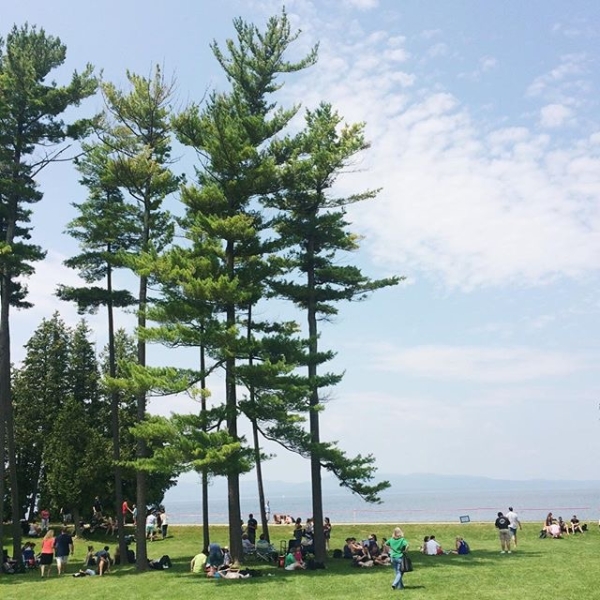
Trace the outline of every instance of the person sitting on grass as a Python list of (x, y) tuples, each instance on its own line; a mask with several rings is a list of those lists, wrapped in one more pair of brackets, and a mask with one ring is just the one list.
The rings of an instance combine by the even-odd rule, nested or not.
[(95, 567), (96, 565), (96, 559), (93, 545), (88, 545), (87, 547), (87, 551), (86, 555), (84, 559), (83, 567)]
[(436, 540), (434, 535), (430, 535), (428, 540), (425, 544), (425, 554), (430, 555), (440, 555), (444, 553), (442, 548), (440, 544)]
[(419, 552), (426, 554), (427, 552), (427, 543), (429, 540), (430, 539), (429, 536), (424, 536), (423, 540), (423, 544), (419, 547)]
[(579, 520), (576, 515), (572, 515), (574, 516), (570, 519), (571, 525), (571, 530), (574, 535), (577, 532), (584, 533), (584, 530)]
[(360, 553), (356, 553), (353, 558), (353, 566), (364, 568), (369, 568), (374, 566), (374, 562), (369, 552), (367, 547), (363, 547), (362, 552)]
[(562, 518), (562, 516), (559, 516), (558, 520), (558, 524), (560, 528), (562, 534), (570, 535), (569, 534), (569, 526)]
[(98, 571), (98, 575), (102, 576), (103, 574), (108, 573), (110, 568), (111, 562), (109, 551), (109, 546), (105, 546), (102, 550), (95, 552), (95, 559)]
[(196, 556), (193, 557), (190, 563), (190, 572), (195, 574), (199, 574), (204, 573), (207, 559), (207, 555), (200, 551)]
[(449, 552), (453, 554), (465, 555), (470, 553), (470, 548), (467, 542), (461, 537), (457, 536), (455, 540), (455, 549)]
[(390, 564), (389, 556), (382, 550), (378, 543), (377, 536), (374, 532), (368, 536), (367, 543), (367, 548), (370, 556), (374, 564), (381, 565), (385, 565)]
[(305, 564), (303, 560), (300, 546), (298, 546), (292, 550), (286, 555), (284, 563), (284, 569), (289, 571), (294, 570), (298, 570), (306, 568)]
[(561, 533), (561, 529), (557, 521), (554, 520), (548, 528), (547, 527), (548, 535), (554, 539), (561, 539), (562, 537)]

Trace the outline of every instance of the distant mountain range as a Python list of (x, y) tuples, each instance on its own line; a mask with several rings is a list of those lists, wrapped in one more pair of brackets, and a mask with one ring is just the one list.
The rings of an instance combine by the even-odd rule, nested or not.
[[(379, 474), (378, 480), (387, 480), (392, 484), (388, 493), (449, 491), (458, 490), (491, 491), (500, 490), (562, 490), (566, 489), (587, 490), (600, 489), (600, 480), (552, 480), (540, 479), (520, 480), (498, 479), (476, 476), (416, 473), (408, 475)], [(310, 482), (301, 482), (295, 483), (279, 481), (264, 481), (267, 497), (303, 495), (310, 491)], [(165, 502), (177, 502), (198, 498), (202, 495), (199, 476), (197, 482), (186, 480), (181, 481), (166, 493)], [(323, 494), (350, 495), (348, 491), (340, 487), (336, 479), (329, 477), (323, 477)], [(225, 478), (217, 478), (211, 484), (210, 492), (212, 497), (224, 499), (227, 495), (227, 486)], [(245, 497), (257, 497), (256, 480), (245, 478), (240, 481), (240, 496)], [(381, 497), (385, 500), (386, 492)]]

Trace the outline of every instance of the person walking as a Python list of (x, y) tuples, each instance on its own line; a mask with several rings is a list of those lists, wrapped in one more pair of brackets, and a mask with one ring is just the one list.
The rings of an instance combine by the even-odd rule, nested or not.
[(48, 567), (48, 577), (50, 576), (52, 563), (54, 556), (54, 531), (50, 528), (46, 533), (42, 541), (40, 560), (40, 564), (41, 578), (45, 577), (46, 567)]
[(61, 533), (54, 539), (54, 545), (57, 567), (57, 572), (60, 576), (66, 569), (69, 557), (74, 554), (74, 545), (72, 537), (69, 533), (67, 527), (63, 527)]
[(400, 527), (396, 527), (393, 532), (392, 536), (386, 542), (386, 544), (389, 548), (389, 555), (395, 571), (395, 577), (391, 586), (393, 590), (404, 589), (403, 576), (401, 565), (403, 555), (409, 545), (408, 541), (404, 537), (404, 533)]
[(517, 530), (522, 528), (521, 523), (518, 517), (518, 514), (514, 511), (512, 505), (506, 515), (509, 521), (509, 530), (511, 534), (513, 544), (515, 549), (517, 548)]
[(507, 553), (511, 553), (510, 547), (511, 536), (509, 528), (509, 522), (508, 517), (504, 516), (502, 512), (497, 512), (497, 518), (495, 521), (495, 526), (498, 530), (501, 547), (501, 554)]

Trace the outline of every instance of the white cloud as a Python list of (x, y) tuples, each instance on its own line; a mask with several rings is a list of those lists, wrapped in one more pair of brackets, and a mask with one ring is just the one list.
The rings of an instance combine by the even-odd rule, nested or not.
[(449, 53), (449, 46), (445, 43), (441, 42), (433, 45), (426, 51), (426, 55), (431, 58), (436, 58), (442, 56), (447, 56)]
[(379, 0), (344, 0), (344, 4), (349, 7), (354, 8), (361, 10), (370, 10), (377, 7), (379, 4)]
[(479, 59), (479, 65), (482, 72), (486, 72), (491, 70), (497, 66), (498, 62), (496, 58), (489, 56), (485, 56)]
[(563, 352), (555, 352), (523, 347), (495, 347), (427, 345), (408, 348), (398, 348), (388, 347), (375, 358), (374, 365), (376, 369), (417, 377), (447, 381), (459, 381), (502, 384), (512, 384), (563, 377), (592, 368), (596, 361), (594, 357)]
[(526, 95), (530, 97), (540, 97), (550, 100), (566, 103), (579, 104), (581, 100), (580, 96), (590, 89), (586, 78), (589, 74), (589, 68), (590, 58), (584, 53), (574, 53), (562, 56), (559, 65), (547, 72), (535, 78), (526, 91)]
[(540, 112), (540, 123), (542, 127), (551, 128), (555, 128), (564, 125), (567, 120), (573, 115), (573, 111), (569, 108), (561, 104), (550, 104), (543, 107)]
[(438, 36), (441, 35), (442, 31), (441, 29), (429, 29), (421, 32), (421, 37), (428, 40)]
[(493, 57), (489, 56), (484, 56), (479, 59), (477, 68), (472, 71), (468, 72), (463, 72), (458, 75), (459, 79), (467, 79), (473, 81), (478, 81), (481, 79), (482, 75), (490, 71), (496, 67), (498, 63), (497, 59)]
[[(586, 131), (585, 137), (562, 140), (551, 135), (560, 122), (566, 123), (575, 106), (571, 102), (546, 108), (542, 114), (543, 133), (536, 133), (537, 123), (506, 119), (503, 127), (492, 127), (488, 121), (478, 118), (457, 96), (422, 82), (409, 59), (400, 73), (384, 51), (389, 46), (379, 30), (376, 37), (361, 35), (323, 39), (322, 60), (305, 84), (290, 88), (291, 98), (302, 97), (308, 107), (327, 97), (349, 122), (365, 121), (372, 146), (356, 165), (362, 170), (340, 180), (340, 192), (377, 187), (384, 188), (376, 201), (350, 207), (349, 214), (366, 238), (365, 245), (376, 261), (387, 268), (409, 275), (418, 271), (450, 286), (467, 290), (507, 284), (525, 286), (543, 285), (561, 278), (581, 278), (597, 270), (600, 251), (600, 207), (595, 200), (600, 196), (600, 159), (596, 139)], [(544, 97), (551, 82), (565, 82), (569, 75), (582, 70), (583, 55), (569, 55), (551, 73), (538, 79), (535, 94)], [(495, 58), (483, 57), (480, 68), (494, 68)], [(340, 60), (345, 65), (342, 73), (330, 66)]]

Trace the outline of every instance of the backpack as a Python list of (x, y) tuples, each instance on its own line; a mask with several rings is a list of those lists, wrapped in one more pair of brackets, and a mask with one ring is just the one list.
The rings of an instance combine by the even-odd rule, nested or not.
[(333, 553), (333, 557), (334, 559), (338, 559), (343, 558), (343, 553), (341, 549), (334, 549)]

